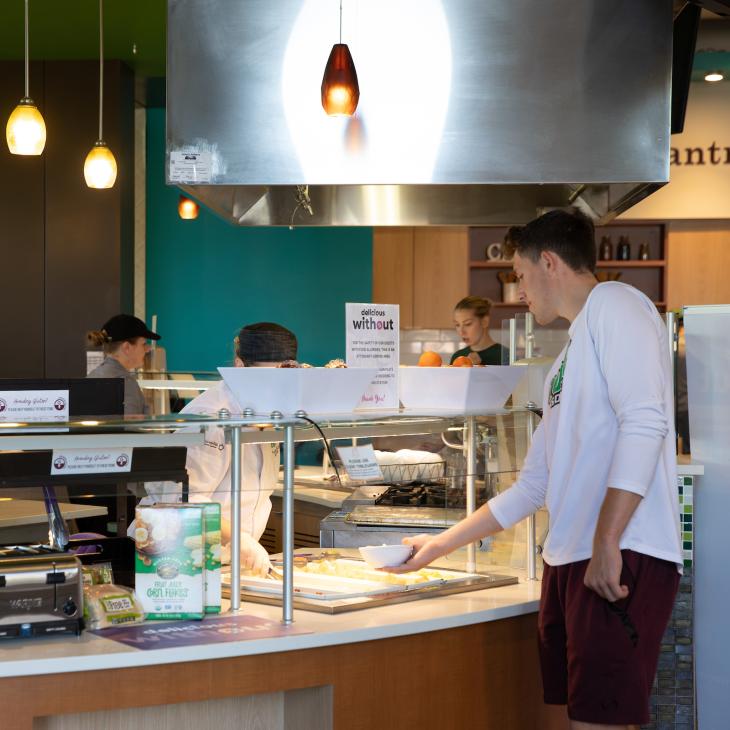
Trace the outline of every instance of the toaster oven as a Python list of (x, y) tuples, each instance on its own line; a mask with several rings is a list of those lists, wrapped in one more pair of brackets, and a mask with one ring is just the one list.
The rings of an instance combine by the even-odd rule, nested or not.
[(83, 627), (83, 594), (81, 564), (78, 558), (65, 552), (23, 556), (9, 555), (4, 550), (5, 556), (0, 557), (0, 638), (45, 636), (62, 633), (79, 634)]

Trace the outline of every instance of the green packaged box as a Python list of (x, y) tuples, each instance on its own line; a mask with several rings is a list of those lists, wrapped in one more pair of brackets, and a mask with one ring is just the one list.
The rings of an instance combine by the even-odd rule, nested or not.
[(217, 503), (208, 503), (203, 505), (204, 511), (205, 545), (204, 578), (204, 610), (205, 614), (221, 613), (221, 505)]
[(198, 505), (159, 504), (152, 506), (138, 506), (136, 510), (135, 542), (136, 546), (136, 578), (135, 591), (149, 619), (201, 619), (204, 614), (204, 518), (203, 506)]

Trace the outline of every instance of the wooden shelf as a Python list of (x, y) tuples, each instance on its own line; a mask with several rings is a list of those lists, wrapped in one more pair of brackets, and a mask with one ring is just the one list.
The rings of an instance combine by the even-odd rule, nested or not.
[[(596, 268), (662, 268), (666, 266), (666, 260), (611, 260), (607, 261), (603, 260), (596, 261)], [(512, 269), (512, 261), (470, 261), (469, 266), (472, 269)]]
[(663, 268), (666, 264), (666, 260), (610, 260), (600, 260), (596, 262), (596, 268)]
[(512, 261), (501, 260), (497, 261), (490, 261), (486, 260), (482, 261), (477, 260), (469, 262), (469, 268), (476, 269), (483, 268), (487, 269), (491, 268), (496, 269), (512, 269)]

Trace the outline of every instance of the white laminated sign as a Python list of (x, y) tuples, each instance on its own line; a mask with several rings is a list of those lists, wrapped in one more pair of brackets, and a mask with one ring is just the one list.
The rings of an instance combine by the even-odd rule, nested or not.
[(15, 391), (0, 391), (0, 422), (38, 422), (69, 421), (69, 390), (17, 390)]
[(379, 465), (372, 445), (366, 443), (365, 445), (349, 447), (336, 447), (337, 452), (343, 463), (344, 468), (351, 479), (365, 481), (383, 481), (383, 475)]
[(169, 161), (169, 183), (210, 183), (212, 175), (212, 156), (210, 152), (188, 151), (171, 151)]
[(346, 303), (346, 323), (347, 339), (346, 358), (348, 367), (378, 367), (378, 373), (362, 396), (359, 408), (399, 408), (398, 387), (399, 359), (399, 305), (380, 304)]
[(50, 475), (66, 475), (105, 473), (125, 473), (131, 471), (133, 448), (120, 449), (91, 448), (87, 449), (59, 449), (53, 451)]

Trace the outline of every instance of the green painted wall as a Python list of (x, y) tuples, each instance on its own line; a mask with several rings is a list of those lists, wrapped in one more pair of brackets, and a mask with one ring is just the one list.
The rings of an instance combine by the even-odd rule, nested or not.
[(148, 323), (152, 314), (158, 314), (158, 327), (171, 371), (214, 370), (217, 366), (232, 364), (232, 339), (242, 325), (259, 321), (275, 321), (293, 330), (299, 339), (300, 359), (318, 365), (345, 354), (344, 309), (345, 302), (370, 302), (372, 289), (372, 228), (251, 228), (232, 226), (201, 206), (200, 216), (191, 222), (179, 219), (177, 212), (179, 190), (164, 183), (165, 110), (154, 108), (147, 111), (147, 232), (146, 309)]

